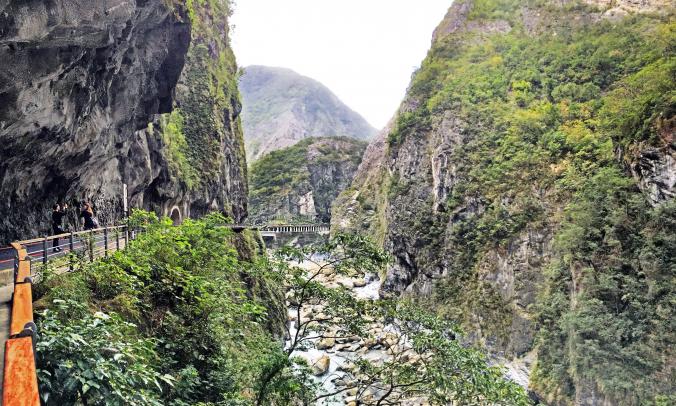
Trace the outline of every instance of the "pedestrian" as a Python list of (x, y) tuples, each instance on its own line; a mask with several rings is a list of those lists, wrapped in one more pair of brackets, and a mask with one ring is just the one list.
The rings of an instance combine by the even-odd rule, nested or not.
[(94, 213), (90, 203), (84, 202), (79, 217), (83, 219), (83, 227), (85, 231), (95, 229), (97, 226), (96, 221), (94, 217)]
[[(66, 212), (68, 207), (66, 203), (62, 206), (57, 203), (53, 206), (52, 217), (52, 228), (54, 235), (58, 236), (65, 233), (63, 226), (63, 218), (66, 214)], [(53, 239), (53, 252), (59, 252), (62, 250), (59, 246), (59, 238), (57, 237)]]

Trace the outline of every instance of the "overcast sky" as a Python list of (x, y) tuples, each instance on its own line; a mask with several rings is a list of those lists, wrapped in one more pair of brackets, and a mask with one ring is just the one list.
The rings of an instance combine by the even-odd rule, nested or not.
[(259, 65), (285, 67), (322, 82), (350, 107), (362, 115), (376, 128), (382, 128), (395, 112), (404, 95), (412, 73), (420, 64), (430, 46), (432, 32), (451, 5), (452, 0), (235, 0), (233, 44), (240, 66)]

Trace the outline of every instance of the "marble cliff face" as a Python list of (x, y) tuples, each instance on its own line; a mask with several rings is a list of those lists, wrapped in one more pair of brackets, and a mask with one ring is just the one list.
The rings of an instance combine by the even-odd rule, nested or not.
[(365, 142), (346, 137), (321, 137), (306, 139), (289, 148), (274, 151), (255, 162), (251, 167), (250, 211), (252, 221), (262, 223), (276, 219), (284, 219), (288, 221), (319, 221), (328, 224), (332, 216), (331, 208), (335, 199), (352, 181), (366, 146)]
[[(5, 1), (0, 4), (0, 127), (0, 236), (3, 241), (43, 235), (49, 231), (49, 209), (58, 201), (74, 205), (83, 200), (92, 201), (102, 224), (113, 223), (122, 216), (122, 187), (127, 184), (130, 205), (180, 217), (200, 214), (210, 210), (221, 210), (237, 220), (246, 217), (246, 167), (238, 115), (241, 109), (236, 84), (236, 65), (228, 43), (227, 2), (216, 2), (218, 8), (210, 11), (208, 4), (188, 10), (186, 5), (158, 0), (132, 1), (93, 0), (84, 2), (68, 0), (37, 1)], [(176, 120), (181, 124), (179, 133), (172, 125)]]
[[(564, 80), (577, 81), (580, 86), (594, 78), (547, 77), (552, 71), (547, 66), (556, 51), (547, 50), (531, 70), (510, 67), (510, 44), (529, 42), (547, 45), (568, 34), (613, 25), (622, 41), (623, 27), (645, 20), (646, 27), (663, 24), (673, 16), (673, 2), (656, 1), (513, 2), (455, 1), (433, 34), (432, 49), (411, 83), (408, 94), (390, 125), (370, 143), (352, 185), (340, 195), (333, 208), (332, 231), (362, 232), (378, 240), (394, 259), (384, 278), (383, 293), (411, 296), (424, 301), (463, 324), (472, 341), (486, 345), (497, 356), (511, 361), (541, 398), (553, 404), (616, 404), (625, 394), (610, 389), (602, 375), (576, 370), (571, 366), (588, 356), (579, 330), (560, 331), (556, 343), (543, 315), (556, 290), (561, 288), (562, 309), (556, 320), (581, 314), (581, 300), (593, 290), (584, 270), (588, 265), (562, 257), (561, 242), (576, 225), (566, 216), (576, 209), (581, 195), (571, 195), (557, 180), (571, 161), (567, 158), (539, 167), (546, 159), (540, 157), (527, 166), (520, 160), (537, 150), (526, 143), (509, 151), (513, 137), (539, 131), (520, 126), (528, 107), (544, 106), (548, 99), (567, 107), (571, 98), (591, 97), (563, 96)], [(620, 85), (600, 83), (593, 86), (595, 97), (608, 97), (599, 115), (610, 123), (607, 130), (590, 129), (613, 140), (606, 145), (607, 169), (617, 168), (632, 186), (631, 193), (651, 210), (672, 207), (676, 177), (676, 149), (673, 142), (673, 110), (663, 113), (655, 106), (649, 137), (633, 138), (624, 127), (613, 127), (612, 106), (622, 102)], [(664, 387), (664, 373), (673, 363), (673, 355), (659, 354), (663, 363), (645, 374), (656, 377), (652, 384)], [(556, 354), (557, 362), (570, 368), (553, 378), (552, 366), (541, 354)], [(564, 263), (570, 267), (561, 272), (555, 289), (550, 271)], [(619, 83), (634, 83), (625, 70), (613, 78)], [(556, 127), (556, 120), (542, 124), (543, 135)], [(531, 375), (539, 355), (541, 368)], [(602, 265), (610, 273), (613, 266), (609, 260)], [(630, 397), (624, 404), (636, 404), (641, 401)], [(652, 281), (641, 285), (649, 292)], [(542, 86), (542, 96), (532, 89)], [(518, 86), (527, 86), (526, 96)], [(522, 165), (517, 172), (510, 165)], [(512, 80), (503, 87), (501, 80)], [(641, 272), (642, 263), (633, 269)]]

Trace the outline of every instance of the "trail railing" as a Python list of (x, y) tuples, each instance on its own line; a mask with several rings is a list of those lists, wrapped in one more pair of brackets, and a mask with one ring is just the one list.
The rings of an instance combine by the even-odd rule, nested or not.
[[(14, 254), (12, 262), (14, 292), (12, 296), (9, 334), (5, 346), (2, 404), (6, 406), (40, 406), (40, 401), (35, 360), (35, 349), (37, 328), (33, 318), (32, 291), (33, 278), (36, 270), (52, 262), (57, 271), (65, 272), (73, 267), (73, 259), (77, 256), (90, 261), (126, 247), (133, 235), (126, 226), (114, 226), (85, 231), (68, 233), (12, 243), (11, 248)], [(6, 251), (0, 251), (0, 266), (8, 261), (1, 257), (6, 255)]]
[[(130, 234), (125, 226), (111, 226), (90, 230), (73, 232), (21, 241), (14, 243), (24, 247), (35, 265), (46, 264), (60, 258), (68, 258), (70, 253), (85, 257), (92, 260), (125, 247), (130, 238)], [(7, 272), (12, 270), (14, 266), (15, 248), (11, 247), (0, 248), (0, 272)], [(6, 283), (11, 281), (5, 279)]]

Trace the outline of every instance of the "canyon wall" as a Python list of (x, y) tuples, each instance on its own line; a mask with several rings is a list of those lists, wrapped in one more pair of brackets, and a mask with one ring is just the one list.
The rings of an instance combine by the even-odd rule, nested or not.
[[(201, 214), (208, 210), (221, 210), (237, 220), (246, 217), (246, 168), (241, 130), (238, 117), (241, 110), (236, 82), (236, 65), (229, 46), (227, 18), (230, 12), (228, 1), (206, 2), (93, 0), (89, 1), (56, 0), (52, 1), (4, 1), (0, 3), (0, 137), (0, 195), (0, 237), (3, 241), (44, 235), (50, 232), (49, 221), (51, 206), (59, 201), (75, 206), (82, 201), (91, 201), (101, 224), (112, 224), (122, 217), (122, 188), (127, 184), (130, 205), (180, 217)], [(69, 216), (69, 224), (77, 223), (74, 208)]]
[(353, 183), (336, 201), (331, 231), (361, 232), (379, 241), (394, 258), (384, 278), (383, 294), (409, 295), (462, 325), (472, 342), (489, 348), (498, 359), (507, 360), (512, 375), (548, 404), (640, 404), (668, 399), (676, 363), (673, 351), (673, 281), (675, 206), (673, 197), (676, 180), (674, 133), (674, 33), (673, 4), (661, 1), (592, 2), (564, 1), (456, 0), (434, 33), (432, 46), (391, 125), (370, 144)]
[(335, 199), (351, 182), (360, 162), (366, 146), (365, 142), (346, 137), (319, 137), (302, 140), (294, 146), (274, 151), (264, 156), (251, 166), (251, 179), (250, 208), (252, 221), (262, 223), (274, 221), (293, 222), (291, 221), (329, 223), (332, 214), (331, 207)]

